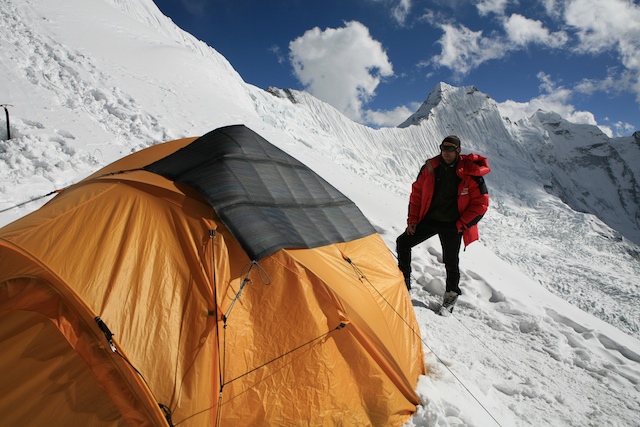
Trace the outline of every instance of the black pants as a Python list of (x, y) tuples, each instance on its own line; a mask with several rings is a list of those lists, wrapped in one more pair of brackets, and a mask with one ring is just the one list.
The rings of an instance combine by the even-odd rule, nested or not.
[(461, 295), (459, 284), (460, 277), (459, 266), (459, 254), (461, 243), (462, 234), (458, 232), (455, 223), (446, 223), (431, 221), (426, 219), (418, 223), (414, 234), (410, 235), (405, 232), (398, 237), (396, 241), (396, 247), (398, 259), (398, 266), (406, 279), (411, 275), (411, 252), (412, 248), (437, 234), (441, 242), (443, 253), (443, 261), (445, 265), (446, 273), (446, 292), (453, 291)]

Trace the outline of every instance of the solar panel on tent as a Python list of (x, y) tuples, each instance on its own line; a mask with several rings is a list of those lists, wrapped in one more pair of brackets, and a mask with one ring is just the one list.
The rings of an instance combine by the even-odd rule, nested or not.
[(283, 248), (310, 248), (354, 240), (375, 233), (374, 229), (354, 203), (306, 166), (243, 125), (236, 125), (217, 129), (197, 139), (187, 146), (166, 157), (147, 166), (145, 170), (159, 174), (173, 181), (189, 185), (205, 197), (251, 259), (259, 260)]

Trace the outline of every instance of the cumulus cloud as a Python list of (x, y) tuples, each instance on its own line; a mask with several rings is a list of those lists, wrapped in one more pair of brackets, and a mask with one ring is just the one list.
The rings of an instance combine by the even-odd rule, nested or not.
[[(563, 31), (553, 32), (544, 27), (541, 21), (530, 19), (518, 14), (513, 14), (508, 17), (502, 17), (502, 22), (504, 34), (492, 34), (488, 37), (484, 35), (482, 31), (473, 31), (463, 25), (455, 25), (448, 23), (436, 23), (443, 31), (443, 35), (438, 41), (442, 49), (429, 63), (438, 67), (446, 67), (451, 69), (456, 77), (463, 77), (487, 61), (503, 58), (511, 52), (523, 49), (531, 44), (535, 44), (551, 48), (557, 48), (566, 44), (569, 39), (568, 35)], [(497, 0), (484, 2), (486, 10), (491, 10), (495, 13), (502, 13), (505, 5)]]
[(499, 15), (503, 15), (509, 0), (481, 0), (475, 5), (478, 11), (481, 16), (486, 16), (492, 13)]
[[(640, 4), (627, 0), (540, 0), (547, 15), (565, 27), (564, 31), (552, 32), (540, 21), (527, 18), (519, 14), (513, 14), (507, 17), (505, 11), (511, 0), (479, 0), (476, 6), (482, 17), (492, 13), (502, 20), (504, 35), (491, 35), (495, 40), (490, 40), (478, 33), (468, 32), (467, 42), (472, 42), (475, 50), (475, 60), (466, 68), (468, 73), (486, 60), (500, 58), (499, 51), (487, 47), (503, 45), (502, 56), (506, 56), (510, 52), (522, 49), (531, 44), (541, 45), (552, 49), (563, 48), (579, 54), (598, 54), (609, 52), (617, 54), (624, 69), (616, 78), (610, 74), (601, 81), (592, 80), (581, 83), (576, 89), (585, 93), (592, 93), (598, 90), (612, 92), (621, 86), (635, 92), (636, 98), (640, 103)], [(441, 39), (443, 50), (436, 65), (450, 67), (457, 74), (465, 70), (457, 65), (469, 56), (460, 36), (458, 44), (452, 44), (449, 30), (443, 27), (444, 34)]]
[(396, 107), (395, 109), (386, 111), (378, 110), (376, 111), (370, 110), (364, 111), (364, 118), (366, 122), (378, 127), (395, 127), (402, 123), (410, 117), (420, 107), (421, 103), (413, 103), (410, 107), (404, 106)]
[(636, 130), (633, 124), (618, 121), (613, 124), (612, 123), (612, 128), (615, 129), (615, 133), (618, 135), (627, 135), (631, 133)]
[(503, 24), (508, 40), (518, 46), (525, 46), (530, 43), (534, 43), (556, 48), (563, 46), (568, 41), (568, 37), (566, 33), (561, 31), (552, 34), (548, 29), (544, 27), (541, 21), (529, 19), (519, 14), (513, 14), (505, 20)]
[(564, 15), (566, 23), (574, 28), (581, 42), (579, 48), (585, 51), (596, 53), (621, 45), (621, 48), (628, 45), (633, 45), (637, 47), (640, 42), (640, 7), (625, 0), (575, 0), (567, 4)]
[(464, 76), (484, 62), (504, 56), (507, 47), (502, 40), (483, 37), (482, 31), (475, 32), (462, 25), (456, 26), (447, 23), (440, 25), (445, 34), (437, 41), (442, 48), (440, 54), (435, 56), (431, 62), (437, 66), (443, 66), (449, 68), (458, 76)]
[(623, 66), (634, 76), (631, 85), (638, 101), (640, 101), (640, 6), (625, 0), (609, 0), (605, 1), (591, 0), (574, 0), (567, 5), (564, 15), (566, 23), (574, 29), (580, 42), (576, 49), (580, 52), (585, 53), (597, 54), (607, 51), (613, 51), (617, 53)]
[(333, 106), (348, 117), (359, 122), (363, 122), (362, 106), (370, 100), (382, 79), (393, 75), (393, 67), (380, 43), (372, 38), (367, 27), (356, 21), (350, 21), (341, 28), (328, 28), (323, 31), (316, 27), (289, 43), (289, 56), (295, 75), (310, 93)]
[(555, 19), (560, 19), (562, 15), (563, 9), (562, 5), (565, 3), (565, 0), (540, 0), (548, 16), (549, 16)]

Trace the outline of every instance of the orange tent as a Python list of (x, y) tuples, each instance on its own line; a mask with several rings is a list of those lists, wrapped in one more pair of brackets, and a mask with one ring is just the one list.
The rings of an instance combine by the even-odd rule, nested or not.
[(315, 173), (244, 126), (228, 126), (197, 138), (183, 139), (153, 146), (117, 161), (62, 192), (40, 209), (0, 230), (0, 409), (4, 425), (25, 426), (149, 426), (283, 426), (306, 425), (337, 426), (398, 426), (404, 423), (421, 403), (415, 391), (418, 376), (426, 372), (419, 331), (404, 281), (383, 241), (353, 203)]

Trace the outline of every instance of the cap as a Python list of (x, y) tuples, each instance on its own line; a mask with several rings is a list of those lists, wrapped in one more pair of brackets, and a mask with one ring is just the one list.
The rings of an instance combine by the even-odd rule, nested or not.
[(457, 148), (460, 147), (461, 143), (459, 138), (458, 137), (454, 135), (450, 135), (450, 136), (445, 137), (442, 142), (443, 147), (444, 146), (452, 146)]

